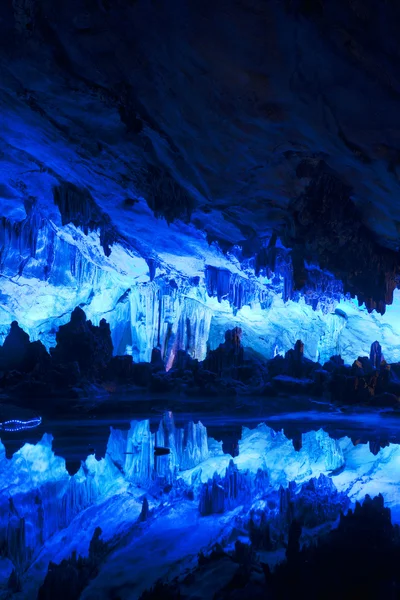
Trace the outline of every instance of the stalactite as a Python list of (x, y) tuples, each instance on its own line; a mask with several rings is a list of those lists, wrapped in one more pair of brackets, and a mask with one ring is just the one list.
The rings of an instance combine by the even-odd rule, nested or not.
[(207, 292), (210, 297), (217, 297), (218, 301), (227, 300), (231, 306), (239, 311), (243, 306), (258, 303), (262, 303), (266, 301), (268, 297), (268, 290), (254, 280), (244, 278), (227, 270), (208, 265), (205, 271), (205, 280)]
[(106, 256), (111, 255), (111, 247), (118, 238), (117, 233), (111, 222), (110, 217), (101, 211), (88, 191), (80, 188), (69, 182), (63, 182), (53, 188), (53, 194), (54, 202), (60, 211), (63, 225), (73, 223), (76, 227), (80, 227), (86, 235), (90, 232), (99, 230), (100, 242)]

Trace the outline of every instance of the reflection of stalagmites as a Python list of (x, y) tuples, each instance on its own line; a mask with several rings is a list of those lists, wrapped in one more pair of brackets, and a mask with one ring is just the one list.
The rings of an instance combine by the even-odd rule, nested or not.
[(69, 480), (68, 485), (64, 494), (62, 497), (61, 504), (58, 509), (58, 521), (61, 527), (66, 527), (77, 514), (92, 504), (97, 499), (100, 494), (100, 491), (94, 477), (88, 474), (84, 479), (74, 477)]
[(163, 477), (167, 483), (171, 483), (175, 478), (179, 463), (178, 450), (176, 440), (176, 429), (172, 412), (169, 411), (164, 414), (159, 426), (158, 430), (155, 435), (155, 445), (159, 447), (165, 447), (170, 449), (170, 453), (167, 455), (157, 457), (157, 463), (156, 465), (157, 475)]
[(338, 492), (331, 478), (322, 474), (317, 478), (313, 478), (302, 486), (300, 490), (293, 496), (294, 508), (294, 516), (303, 523), (304, 527), (315, 527), (324, 523), (335, 521), (341, 513), (347, 509), (349, 504), (349, 500), (346, 494)]
[(310, 432), (303, 436), (303, 447), (302, 452), (312, 461), (317, 461), (323, 459), (325, 469), (328, 471), (335, 471), (343, 466), (345, 462), (343, 451), (338, 441), (330, 437), (328, 433), (321, 429), (315, 432)]
[(225, 491), (223, 486), (218, 481), (218, 476), (213, 476), (215, 477), (206, 484), (204, 484), (201, 493), (199, 507), (200, 514), (204, 516), (216, 513), (223, 513), (225, 509)]
[(125, 472), (128, 480), (144, 484), (148, 482), (152, 481), (154, 473), (154, 435), (151, 434), (149, 420), (138, 422), (134, 420), (131, 424), (131, 428), (128, 434), (127, 442), (125, 466)]
[(88, 584), (98, 573), (99, 567), (104, 559), (108, 551), (107, 544), (102, 541), (100, 536), (102, 532), (101, 527), (96, 527), (89, 546), (88, 558), (77, 557), (74, 551), (69, 559), (65, 559), (59, 564), (50, 562), (47, 574), (37, 596), (37, 600), (78, 600), (81, 596), (83, 590)]
[(185, 425), (184, 428), (176, 428), (172, 412), (166, 412), (156, 433), (156, 445), (170, 448), (170, 456), (160, 457), (157, 461), (157, 470), (158, 474), (171, 478), (175, 475), (176, 471), (189, 469), (196, 466), (208, 457), (208, 448), (207, 429), (203, 426), (201, 422), (196, 423), (190, 422)]
[(149, 421), (132, 421), (129, 432), (122, 432), (112, 428), (107, 448), (107, 454), (112, 462), (120, 471), (124, 473), (127, 479), (145, 485), (157, 478), (162, 478), (165, 483), (172, 483), (176, 478), (178, 471), (193, 468), (209, 457), (207, 430), (200, 422), (196, 423), (190, 422), (183, 428), (176, 427), (172, 412), (166, 412), (163, 417), (155, 434), (151, 433)]
[(182, 450), (180, 465), (180, 470), (190, 469), (204, 461), (208, 456), (208, 445), (207, 430), (205, 426), (200, 422), (197, 423), (189, 422), (185, 427), (183, 431)]
[(24, 517), (18, 517), (14, 515), (9, 518), (7, 530), (7, 543), (8, 555), (19, 572), (23, 570), (26, 564), (28, 557), (28, 553), (26, 545), (26, 526)]
[(272, 546), (271, 536), (270, 529), (270, 525), (267, 520), (265, 512), (262, 512), (259, 522), (255, 523), (255, 516), (254, 511), (252, 511), (248, 526), (249, 528), (249, 537), (253, 547), (257, 550), (261, 549), (266, 550), (271, 550)]
[(293, 520), (290, 526), (289, 531), (288, 544), (286, 552), (286, 556), (288, 560), (294, 561), (298, 558), (300, 550), (300, 538), (302, 533), (302, 529), (301, 525), (297, 520)]
[(295, 486), (294, 482), (290, 482), (288, 487), (286, 489), (281, 486), (279, 492), (279, 512), (282, 517), (289, 523), (293, 520), (294, 513), (292, 497), (292, 493)]
[(231, 459), (225, 474), (224, 478), (215, 473), (212, 480), (210, 479), (207, 483), (203, 484), (200, 494), (199, 510), (201, 515), (207, 515), (215, 513), (220, 513), (235, 507), (239, 501), (247, 501), (251, 498), (252, 482), (251, 477), (248, 472), (240, 472)]
[(15, 569), (13, 569), (8, 580), (7, 585), (8, 590), (9, 590), (14, 594), (22, 591), (22, 587), (21, 580), (20, 576)]
[(147, 520), (149, 513), (149, 505), (146, 495), (143, 499), (142, 503), (142, 507), (141, 512), (138, 519), (139, 521), (143, 522)]

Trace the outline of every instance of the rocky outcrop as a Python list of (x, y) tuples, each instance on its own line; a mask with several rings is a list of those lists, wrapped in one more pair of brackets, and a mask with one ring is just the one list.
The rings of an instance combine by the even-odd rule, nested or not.
[(391, 365), (387, 364), (383, 357), (381, 348), (378, 342), (374, 342), (371, 346), (370, 357), (358, 357), (351, 367), (340, 365), (333, 369), (330, 387), (333, 399), (345, 403), (366, 403), (379, 406), (398, 406), (398, 398), (400, 395), (400, 381), (397, 372), (397, 365), (393, 365), (393, 371)]
[(192, 357), (190, 337), (194, 327), (200, 326), (200, 313), (195, 309), (196, 319), (192, 320), (187, 316), (179, 321), (186, 324), (175, 336), (171, 333), (170, 341), (153, 348), (149, 362), (134, 363), (132, 356), (113, 356), (113, 343), (109, 324), (103, 318), (97, 326), (87, 319), (84, 311), (78, 307), (72, 312), (70, 322), (60, 327), (56, 335), (57, 346), (48, 354), (41, 342), (30, 342), (26, 333), (14, 322), (0, 354), (0, 388), (11, 396), (35, 398), (33, 407), (39, 408), (39, 402), (46, 403), (49, 397), (70, 398), (101, 392), (111, 394), (140, 387), (156, 393), (177, 393), (181, 395), (226, 398), (237, 395), (265, 397), (284, 395), (325, 397), (344, 404), (363, 403), (380, 406), (397, 406), (400, 393), (400, 367), (396, 364), (389, 365), (383, 358), (382, 349), (377, 341), (371, 345), (371, 357), (360, 357), (350, 366), (346, 365), (340, 356), (333, 356), (322, 365), (305, 357), (303, 341), (297, 340), (293, 349), (268, 361), (243, 347), (241, 328), (237, 327), (225, 332), (225, 341), (214, 350), (209, 350), (204, 361)]
[(21, 329), (16, 321), (11, 323), (11, 327), (2, 347), (0, 349), (0, 370), (8, 371), (15, 370), (25, 370), (28, 351), (30, 347), (30, 343), (29, 336)]
[(239, 367), (243, 365), (244, 359), (244, 350), (241, 342), (242, 330), (237, 327), (232, 330), (227, 331), (225, 334), (225, 342), (219, 346), (216, 350), (209, 352), (203, 364), (205, 369), (210, 371), (218, 375), (233, 376)]
[(209, 583), (213, 590), (229, 573), (229, 579), (218, 593), (218, 597), (230, 600), (241, 598), (294, 598), (300, 593), (301, 597), (320, 598), (322, 589), (324, 598), (331, 600), (341, 595), (347, 598), (357, 597), (370, 598), (379, 597), (396, 598), (400, 585), (400, 579), (397, 566), (400, 558), (400, 532), (398, 526), (392, 525), (390, 511), (384, 505), (382, 495), (372, 499), (367, 496), (362, 504), (357, 503), (355, 510), (341, 516), (337, 527), (309, 544), (304, 542), (304, 527), (299, 520), (293, 519), (289, 525), (286, 546), (286, 560), (281, 562), (272, 570), (261, 558), (272, 556), (263, 552), (276, 549), (270, 533), (269, 523), (262, 517), (252, 516), (249, 527), (250, 545), (237, 540), (233, 551), (216, 545), (207, 556), (200, 554), (198, 564), (190, 573), (166, 583), (162, 581), (141, 596), (141, 600), (155, 600), (161, 596), (173, 600), (196, 593), (200, 584)]
[(89, 547), (88, 557), (79, 557), (75, 551), (69, 559), (65, 559), (59, 564), (50, 562), (47, 574), (43, 583), (39, 590), (37, 600), (52, 600), (57, 597), (60, 600), (78, 600), (91, 579), (95, 578), (98, 573), (99, 569), (109, 550), (107, 545), (102, 541), (101, 536), (102, 532), (100, 527), (97, 527), (94, 532)]
[(204, 516), (217, 513), (222, 513), (233, 508), (240, 502), (246, 503), (250, 501), (252, 488), (254, 484), (254, 478), (252, 483), (252, 476), (247, 472), (240, 472), (232, 460), (231, 460), (223, 477), (216, 474), (207, 483), (203, 484), (200, 494), (199, 509), (200, 514)]
[(106, 368), (112, 357), (113, 353), (113, 348), (110, 328), (105, 319), (101, 320), (99, 326), (94, 326), (91, 321), (86, 319), (86, 315), (82, 309), (78, 307), (72, 312), (70, 322), (60, 327), (56, 335), (57, 344), (55, 348), (52, 352), (52, 356), (56, 364), (67, 365), (74, 362), (78, 363), (79, 369), (83, 375), (98, 375)]
[(90, 387), (94, 382), (103, 380), (112, 357), (113, 350), (110, 328), (104, 319), (97, 327), (93, 325), (82, 309), (76, 308), (73, 312), (69, 323), (61, 327), (57, 333), (57, 345), (49, 355), (41, 342), (30, 342), (28, 335), (14, 321), (0, 351), (0, 369), (3, 373), (0, 379), (0, 386), (15, 396), (30, 398), (38, 406), (50, 396), (69, 397), (76, 395), (74, 386)]
[(326, 598), (334, 598), (346, 588), (348, 597), (358, 594), (370, 599), (377, 594), (390, 597), (393, 591), (400, 589), (400, 582), (396, 565), (400, 557), (400, 537), (398, 527), (392, 526), (390, 510), (385, 508), (382, 496), (377, 496), (373, 500), (367, 495), (363, 504), (357, 503), (355, 511), (349, 510), (346, 516), (342, 515), (338, 527), (332, 531), (314, 547), (305, 545), (301, 550), (298, 545), (287, 557), (287, 563), (279, 565), (273, 575), (267, 578), (268, 589), (290, 597), (294, 593), (305, 593), (315, 598), (329, 580), (329, 589), (325, 593)]

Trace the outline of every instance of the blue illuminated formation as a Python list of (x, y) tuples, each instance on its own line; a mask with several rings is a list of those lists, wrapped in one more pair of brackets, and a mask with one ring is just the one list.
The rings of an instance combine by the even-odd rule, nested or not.
[(42, 417), (36, 417), (29, 420), (20, 420), (16, 419), (8, 420), (4, 422), (0, 423), (0, 431), (5, 431), (9, 432), (20, 431), (28, 429), (32, 429), (38, 427), (42, 421)]
[[(394, 535), (390, 523), (400, 523), (400, 202), (400, 73), (396, 57), (400, 57), (400, 1), (322, 0), (201, 2), (97, 1), (0, 0), (0, 563), (0, 597), (45, 600), (131, 598), (146, 600), (182, 597), (225, 598), (303, 597), (301, 586), (283, 593), (273, 581), (276, 563), (287, 559), (286, 580), (296, 586), (302, 576), (315, 581), (301, 548), (309, 544), (315, 559), (314, 540), (339, 524), (352, 537), (366, 495), (364, 517), (379, 512), (378, 529), (399, 542), (394, 564), (400, 564), (400, 535)], [(333, 582), (356, 558), (336, 545), (331, 572), (320, 569), (321, 589), (309, 587), (309, 597), (398, 597), (400, 576), (387, 587), (343, 589), (332, 595)], [(371, 561), (362, 555), (361, 584), (374, 568), (385, 572), (386, 549)], [(359, 532), (359, 541), (367, 555), (379, 546), (379, 539)], [(163, 584), (181, 577), (185, 577), (182, 593), (170, 593)], [(340, 516), (357, 506), (346, 521)]]
[[(229, 552), (226, 539), (249, 542), (247, 524), (251, 518), (255, 524), (268, 523), (276, 539), (274, 548), (285, 556), (281, 540), (287, 540), (289, 525), (294, 514), (317, 534), (319, 526), (334, 527), (339, 515), (368, 494), (373, 497), (381, 493), (394, 521), (400, 522), (400, 498), (398, 492), (398, 467), (400, 456), (400, 445), (394, 444), (372, 451), (367, 443), (353, 444), (349, 437), (333, 438), (321, 429), (300, 435), (300, 450), (280, 431), (273, 430), (265, 424), (243, 429), (238, 444), (238, 455), (233, 457), (223, 452), (222, 443), (210, 438), (201, 422), (186, 422), (181, 429), (175, 424), (172, 412), (167, 412), (152, 433), (149, 420), (132, 421), (129, 430), (111, 429), (104, 458), (98, 459), (91, 453), (80, 465), (75, 475), (69, 475), (64, 459), (53, 452), (51, 435), (45, 434), (37, 444), (24, 444), (10, 459), (5, 456), (4, 447), (0, 442), (0, 539), (12, 540), (6, 546), (6, 558), (0, 557), (0, 586), (5, 585), (14, 567), (20, 574), (25, 598), (35, 598), (45, 576), (44, 561), (62, 562), (75, 552), (85, 557), (102, 545), (89, 543), (100, 527), (101, 539), (109, 545), (106, 562), (99, 555), (99, 568), (93, 580), (85, 580), (88, 596), (102, 600), (112, 597), (112, 586), (119, 585), (131, 591), (131, 597), (139, 598), (144, 589), (150, 587), (174, 565), (191, 568), (191, 557), (221, 541)], [(2, 427), (40, 422), (38, 418), (29, 421), (13, 420), (2, 423)], [(293, 423), (300, 414), (286, 413), (283, 420)], [(313, 421), (317, 430), (320, 415), (312, 412)], [(123, 545), (114, 543), (122, 537), (127, 541)], [(73, 569), (79, 569), (79, 564), (72, 562)], [(127, 568), (134, 560), (135, 568)]]

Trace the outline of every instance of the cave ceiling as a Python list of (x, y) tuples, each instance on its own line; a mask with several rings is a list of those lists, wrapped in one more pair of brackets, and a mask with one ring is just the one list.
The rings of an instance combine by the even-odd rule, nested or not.
[(400, 43), (398, 38), (399, 2), (371, 0), (223, 0), (161, 1), (112, 0), (7, 0), (0, 5), (0, 216), (16, 223), (35, 213), (61, 227), (71, 222), (87, 231), (98, 228), (106, 256), (116, 241), (147, 259), (204, 257), (210, 244), (217, 244), (222, 255), (239, 245), (245, 258), (254, 255), (276, 235), (293, 253), (295, 288), (304, 285), (304, 261), (317, 264), (344, 282), (344, 290), (382, 312), (399, 280), (400, 190)]

